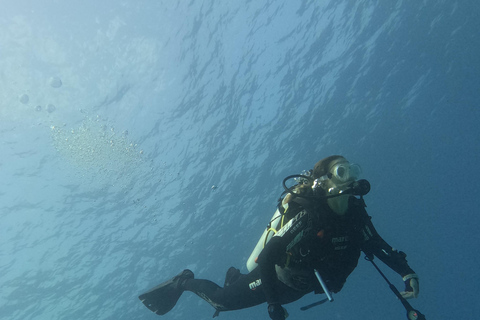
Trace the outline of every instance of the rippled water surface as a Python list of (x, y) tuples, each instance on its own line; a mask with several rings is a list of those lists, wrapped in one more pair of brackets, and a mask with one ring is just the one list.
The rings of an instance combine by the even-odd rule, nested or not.
[[(372, 183), (372, 191), (366, 196), (367, 208), (380, 234), (394, 247), (407, 252), (410, 265), (420, 275), (421, 295), (411, 303), (430, 319), (479, 318), (478, 257), (474, 248), (479, 243), (478, 192), (480, 72), (479, 7), (478, 1), (240, 1), (53, 1), (4, 3), (0, 15), (0, 319), (157, 319), (137, 298), (138, 294), (189, 267), (199, 277), (223, 283), (225, 271), (232, 265), (246, 272), (245, 263), (275, 208), (283, 177), (312, 168), (316, 161), (331, 154), (342, 154), (363, 167), (363, 176)], [(404, 310), (377, 272), (363, 259), (333, 303), (302, 312), (299, 308), (320, 298), (309, 295), (287, 307), (291, 319), (406, 319)], [(214, 309), (188, 292), (164, 319), (211, 319)], [(220, 314), (221, 319), (269, 319), (264, 305), (250, 309)], [(390, 279), (402, 290), (401, 278), (383, 267)]]

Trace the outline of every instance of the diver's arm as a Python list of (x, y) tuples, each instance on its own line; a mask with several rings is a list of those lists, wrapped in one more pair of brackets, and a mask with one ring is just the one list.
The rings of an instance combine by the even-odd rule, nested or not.
[(410, 268), (406, 259), (406, 255), (404, 252), (395, 250), (385, 241), (380, 236), (373, 226), (370, 220), (370, 216), (363, 230), (365, 238), (365, 242), (362, 249), (368, 255), (374, 254), (377, 257), (394, 271), (401, 275), (405, 285), (405, 291), (401, 292), (401, 294), (405, 299), (416, 298), (419, 293), (419, 282), (417, 274)]
[(286, 250), (285, 238), (279, 237), (273, 237), (267, 244), (258, 257), (258, 265), (260, 272), (263, 290), (265, 294), (268, 304), (272, 304), (279, 303), (279, 290), (277, 289), (278, 281), (275, 265), (282, 265)]
[(393, 270), (403, 277), (407, 275), (416, 273), (410, 268), (406, 259), (406, 255), (404, 252), (395, 250), (380, 236), (374, 227), (371, 220), (369, 216), (362, 231), (364, 236), (365, 241), (361, 249), (367, 254), (373, 254)]
[(258, 258), (258, 266), (260, 269), (260, 274), (263, 288), (268, 304), (279, 303), (279, 299), (277, 287), (279, 281), (276, 272), (275, 265), (282, 267), (285, 265), (287, 254), (287, 247), (296, 238), (299, 233), (304, 231), (309, 217), (305, 210), (302, 210), (283, 227), (270, 240), (260, 254)]

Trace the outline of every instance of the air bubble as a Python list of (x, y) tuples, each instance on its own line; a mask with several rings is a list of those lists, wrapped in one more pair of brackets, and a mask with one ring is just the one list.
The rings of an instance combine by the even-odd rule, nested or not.
[(19, 101), (23, 104), (27, 104), (29, 101), (29, 96), (27, 94), (23, 94), (19, 96)]
[(52, 77), (49, 79), (49, 83), (51, 87), (56, 88), (60, 88), (62, 86), (62, 82), (60, 78), (58, 77)]

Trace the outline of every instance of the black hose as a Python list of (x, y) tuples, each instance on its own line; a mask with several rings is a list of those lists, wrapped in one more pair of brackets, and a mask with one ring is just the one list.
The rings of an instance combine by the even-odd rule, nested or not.
[(373, 256), (369, 255), (366, 254), (365, 258), (366, 260), (371, 262), (376, 269), (384, 279), (386, 281), (390, 288), (397, 297), (401, 302), (407, 312), (407, 319), (412, 320), (426, 320), (425, 316), (419, 311), (413, 308), (409, 303), (400, 293), (397, 288), (393, 285), (379, 268), (373, 260)]
[(290, 188), (287, 187), (285, 182), (293, 178), (303, 178), (310, 181), (313, 181), (313, 178), (311, 177), (299, 174), (294, 174), (296, 175), (292, 175), (285, 177), (282, 183), (283, 187), (287, 193), (297, 196), (292, 190), (294, 186)]

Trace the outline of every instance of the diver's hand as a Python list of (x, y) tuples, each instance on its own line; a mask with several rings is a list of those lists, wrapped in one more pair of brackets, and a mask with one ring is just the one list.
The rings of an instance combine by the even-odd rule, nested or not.
[(403, 277), (403, 278), (405, 285), (405, 291), (401, 293), (402, 297), (406, 299), (414, 298), (418, 298), (417, 297), (419, 293), (419, 285), (418, 276), (415, 274), (410, 274)]
[(273, 303), (268, 305), (268, 311), (269, 315), (272, 320), (284, 320), (288, 317), (288, 313), (281, 305), (277, 303)]

